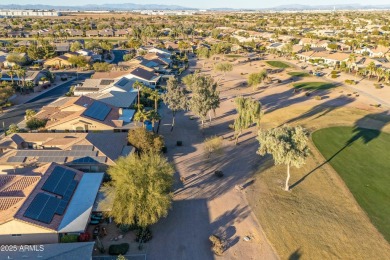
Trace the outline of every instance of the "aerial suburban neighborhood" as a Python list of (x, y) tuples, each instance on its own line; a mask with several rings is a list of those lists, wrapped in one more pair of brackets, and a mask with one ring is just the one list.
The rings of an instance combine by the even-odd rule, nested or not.
[(201, 1), (187, 4), (179, 2), (131, 4), (107, 3), (101, 0), (63, 3), (45, 0), (16, 3), (6, 0), (0, 8), (0, 259), (60, 259), (127, 260), (288, 259), (390, 259), (390, 37), (390, 6), (386, 1), (371, 3), (330, 2), (323, 6), (298, 0), (294, 4), (280, 0), (262, 5), (254, 1), (226, 1), (225, 5)]

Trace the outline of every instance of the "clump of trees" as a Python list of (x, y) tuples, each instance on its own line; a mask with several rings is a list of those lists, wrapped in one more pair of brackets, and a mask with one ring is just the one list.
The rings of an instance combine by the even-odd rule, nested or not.
[(160, 152), (164, 146), (164, 142), (163, 137), (159, 135), (152, 132), (147, 131), (145, 128), (139, 128), (133, 129), (129, 131), (128, 135), (128, 139), (129, 143), (133, 146), (140, 152)]
[(287, 176), (284, 190), (289, 191), (290, 166), (301, 167), (304, 163), (310, 152), (308, 146), (308, 134), (306, 130), (300, 126), (292, 127), (288, 125), (284, 125), (284, 126), (271, 129), (267, 131), (259, 131), (257, 139), (260, 143), (260, 147), (258, 151), (259, 155), (272, 154), (276, 166), (277, 165), (283, 164), (287, 166)]
[(112, 210), (107, 213), (108, 216), (112, 217), (117, 224), (128, 225), (136, 225), (141, 227), (141, 233), (139, 237), (141, 244), (149, 226), (156, 223), (161, 217), (166, 217), (171, 206), (173, 196), (172, 192), (174, 168), (161, 153), (147, 152), (140, 155), (134, 153), (127, 157), (120, 157), (116, 162), (116, 164), (108, 169), (108, 173), (111, 177), (111, 181), (105, 184), (103, 189), (107, 196), (114, 198)]
[(183, 81), (189, 90), (193, 93), (189, 102), (189, 107), (192, 112), (201, 119), (202, 127), (204, 126), (204, 122), (206, 119), (208, 113), (210, 121), (211, 123), (211, 112), (213, 111), (215, 115), (215, 110), (220, 106), (220, 102), (219, 93), (217, 90), (217, 85), (214, 81), (212, 77), (208, 75), (203, 75), (199, 73), (194, 73), (196, 74), (189, 75), (183, 78)]
[(266, 71), (264, 70), (258, 73), (253, 73), (249, 75), (248, 81), (248, 85), (253, 87), (254, 90), (266, 79), (268, 78), (268, 75)]
[(93, 64), (93, 69), (97, 72), (107, 72), (111, 70), (112, 66), (112, 65), (106, 62), (97, 62)]
[(42, 128), (44, 128), (46, 125), (47, 121), (48, 120), (44, 119), (35, 118), (34, 117), (30, 119), (26, 122), (27, 129), (28, 127), (31, 130), (36, 130)]

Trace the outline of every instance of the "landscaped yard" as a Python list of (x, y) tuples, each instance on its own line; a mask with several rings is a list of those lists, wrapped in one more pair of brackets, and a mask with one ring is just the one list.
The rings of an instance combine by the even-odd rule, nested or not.
[[(390, 224), (389, 220), (390, 212), (390, 162), (388, 150), (390, 146), (390, 134), (380, 132), (375, 130), (361, 129), (356, 129), (349, 127), (333, 127), (319, 130), (313, 133), (312, 137), (314, 143), (326, 159), (331, 159), (329, 162), (333, 168), (337, 171), (356, 199), (359, 204), (366, 212), (373, 223), (389, 242), (390, 240)], [(357, 139), (347, 146), (346, 145), (347, 141)]]
[(301, 82), (293, 84), (293, 87), (297, 89), (313, 90), (317, 90), (328, 89), (335, 87), (335, 85), (330, 83), (324, 82)]
[(310, 75), (309, 73), (301, 72), (290, 72), (287, 74), (295, 77), (309, 77)]
[(291, 67), (287, 64), (283, 62), (279, 61), (267, 61), (265, 62), (274, 67), (281, 68), (287, 68)]

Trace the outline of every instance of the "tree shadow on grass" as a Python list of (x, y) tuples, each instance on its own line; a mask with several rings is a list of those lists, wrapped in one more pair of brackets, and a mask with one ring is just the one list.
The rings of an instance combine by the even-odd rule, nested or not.
[(302, 257), (302, 253), (300, 252), (300, 248), (299, 248), (293, 252), (289, 257), (288, 260), (298, 260)]
[[(324, 165), (328, 163), (343, 151), (347, 148), (351, 146), (352, 144), (358, 140), (362, 140), (363, 144), (367, 144), (379, 137), (381, 131), (386, 125), (390, 123), (390, 117), (389, 112), (385, 111), (380, 113), (370, 114), (363, 117), (355, 122), (352, 132), (353, 133), (352, 137), (347, 140), (343, 147), (336, 152), (324, 162), (312, 170), (289, 187), (292, 189), (302, 182), (309, 176)], [(362, 128), (368, 123), (374, 124), (373, 119), (375, 122), (375, 129)]]

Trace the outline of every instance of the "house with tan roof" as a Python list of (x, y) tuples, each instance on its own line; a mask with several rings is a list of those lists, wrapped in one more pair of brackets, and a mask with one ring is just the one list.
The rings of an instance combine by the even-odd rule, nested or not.
[(127, 140), (127, 133), (15, 133), (0, 140), (0, 174), (24, 173), (28, 170), (45, 164), (50, 162), (54, 162), (87, 172), (104, 172), (108, 166), (115, 164), (115, 160), (122, 156), (126, 156), (134, 152), (134, 147), (128, 145)]
[(91, 131), (96, 132), (102, 132), (125, 131), (135, 127), (131, 118), (126, 117), (125, 115), (132, 115), (123, 109), (121, 109), (86, 96), (82, 96), (78, 97), (72, 97), (68, 99), (61, 100), (59, 104), (55, 102), (43, 107), (34, 117), (47, 120), (45, 128), (46, 130), (54, 132), (87, 132)]
[(0, 174), (0, 244), (5, 245), (45, 244), (58, 243), (62, 235), (69, 233), (79, 234), (85, 232), (99, 189), (103, 179), (104, 173), (86, 173), (61, 165), (54, 163), (50, 163), (32, 170), (24, 174)]

